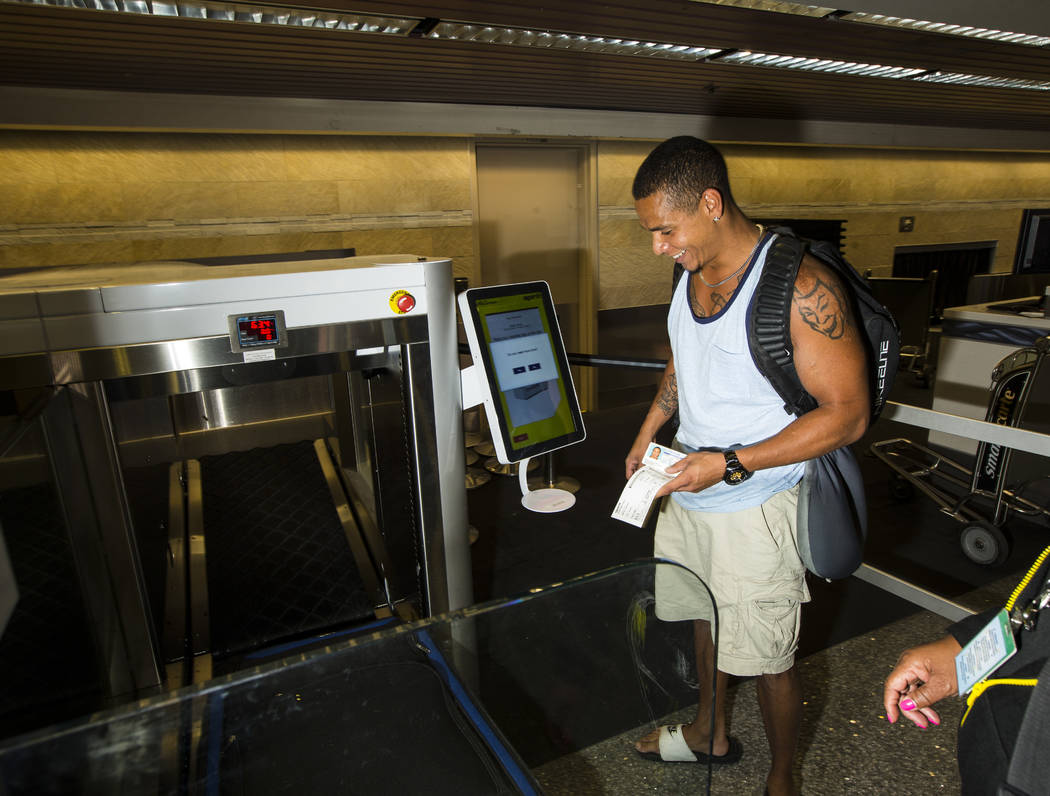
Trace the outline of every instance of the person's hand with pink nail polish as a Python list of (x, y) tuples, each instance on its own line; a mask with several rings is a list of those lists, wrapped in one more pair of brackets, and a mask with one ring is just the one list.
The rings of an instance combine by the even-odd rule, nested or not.
[(957, 694), (958, 690), (954, 659), (962, 648), (952, 636), (946, 636), (940, 640), (904, 651), (884, 684), (884, 703), (887, 719), (894, 724), (902, 713), (917, 726), (925, 730), (931, 724), (940, 725), (940, 717), (931, 706), (945, 697)]

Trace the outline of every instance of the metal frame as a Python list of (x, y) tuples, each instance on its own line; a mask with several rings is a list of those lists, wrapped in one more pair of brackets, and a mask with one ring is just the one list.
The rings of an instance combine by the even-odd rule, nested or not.
[[(450, 261), (398, 261), (391, 273), (417, 293), (416, 314), (369, 318), (347, 290), (347, 275), (341, 274), (340, 289), (348, 296), (347, 321), (287, 329), (288, 346), (276, 352), (274, 361), (246, 363), (225, 335), (10, 354), (0, 357), (0, 387), (8, 390), (59, 385), (63, 387), (44, 413), (44, 432), (67, 525), (73, 538), (84, 592), (112, 695), (141, 694), (163, 683), (159, 652), (174, 653), (176, 623), (155, 637), (134, 536), (108, 402), (110, 393), (127, 397), (192, 393), (230, 385), (231, 374), (250, 384), (277, 377), (292, 360), (307, 362), (325, 374), (395, 371), (407, 444), (418, 527), (414, 528), (426, 582), (422, 586), (423, 611), (434, 614), (472, 602), (455, 311)], [(189, 601), (190, 648), (184, 652), (185, 666), (172, 666), (175, 683), (204, 681), (212, 677), (199, 468), (195, 459), (179, 457), (169, 477), (169, 570), (164, 592), (170, 608)], [(334, 490), (354, 482), (340, 506), (341, 518), (380, 509), (356, 489), (367, 480), (329, 462), (324, 475)], [(389, 558), (378, 554), (383, 583), (373, 578), (369, 584), (380, 606), (391, 603)], [(381, 287), (382, 277), (374, 268), (361, 268), (371, 308), (380, 293), (384, 311), (389, 293)], [(130, 293), (103, 293), (92, 313), (111, 299), (124, 300)], [(4, 287), (19, 297), (34, 290), (20, 281)], [(54, 316), (62, 329), (71, 328), (76, 316)], [(375, 463), (375, 440), (369, 440), (368, 459), (366, 468)], [(326, 313), (339, 302), (321, 295)], [(185, 517), (185, 537), (175, 530), (181, 515)], [(69, 451), (80, 451), (86, 461), (71, 460)], [(381, 543), (382, 532), (372, 526), (370, 536)], [(212, 313), (222, 316), (221, 304)]]

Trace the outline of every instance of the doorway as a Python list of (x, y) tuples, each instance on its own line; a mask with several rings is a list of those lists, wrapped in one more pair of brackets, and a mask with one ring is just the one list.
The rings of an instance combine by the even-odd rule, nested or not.
[[(475, 209), (478, 261), (473, 281), (479, 286), (543, 280), (550, 285), (567, 351), (593, 354), (596, 323), (597, 283), (595, 268), (597, 247), (595, 158), (594, 145), (569, 143), (479, 143), (475, 145), (476, 178)], [(574, 367), (574, 378), (582, 409), (591, 408), (593, 374)]]

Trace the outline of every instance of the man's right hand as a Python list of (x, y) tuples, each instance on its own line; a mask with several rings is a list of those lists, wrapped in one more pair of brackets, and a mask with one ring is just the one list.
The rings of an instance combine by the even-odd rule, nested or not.
[(642, 436), (638, 436), (633, 444), (625, 460), (625, 476), (627, 480), (643, 465), (641, 464), (649, 444), (653, 439)]

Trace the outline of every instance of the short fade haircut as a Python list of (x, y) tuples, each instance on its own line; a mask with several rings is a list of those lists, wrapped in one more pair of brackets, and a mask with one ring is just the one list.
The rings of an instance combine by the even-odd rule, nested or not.
[(640, 200), (662, 191), (672, 208), (678, 211), (694, 213), (699, 205), (703, 192), (709, 188), (717, 189), (726, 204), (734, 204), (730, 188), (727, 168), (724, 158), (714, 146), (700, 139), (690, 136), (678, 136), (666, 140), (650, 152), (637, 171), (632, 188), (634, 200)]

